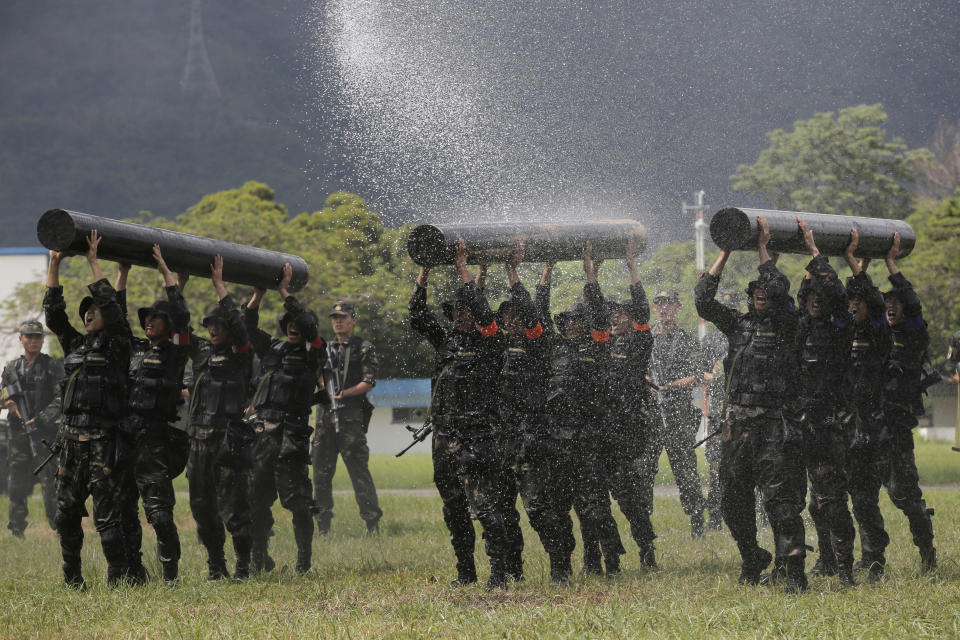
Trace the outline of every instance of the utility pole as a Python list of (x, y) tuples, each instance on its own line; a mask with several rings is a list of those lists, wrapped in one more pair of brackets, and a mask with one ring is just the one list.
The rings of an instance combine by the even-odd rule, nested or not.
[[(682, 212), (685, 218), (692, 212), (695, 216), (694, 228), (695, 234), (696, 260), (696, 268), (698, 273), (705, 270), (705, 245), (707, 226), (705, 222), (704, 215), (705, 207), (704, 203), (705, 191), (701, 189), (694, 194), (696, 199), (696, 204), (692, 205), (688, 205), (685, 200), (682, 203)], [(698, 324), (698, 337), (701, 341), (706, 336), (706, 330), (705, 321), (700, 317)]]

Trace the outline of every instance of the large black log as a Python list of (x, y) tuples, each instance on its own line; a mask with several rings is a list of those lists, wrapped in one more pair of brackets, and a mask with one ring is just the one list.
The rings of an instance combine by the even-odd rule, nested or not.
[(90, 231), (96, 229), (102, 238), (97, 253), (102, 259), (153, 268), (157, 265), (152, 256), (152, 246), (158, 243), (171, 270), (196, 276), (209, 277), (213, 257), (218, 254), (224, 258), (224, 279), (229, 282), (264, 288), (276, 288), (281, 278), (284, 263), (289, 263), (294, 268), (290, 291), (298, 291), (308, 282), (308, 264), (299, 256), (173, 231), (126, 222), (60, 209), (53, 209), (43, 214), (37, 223), (37, 238), (48, 249), (85, 255)]
[(913, 250), (916, 240), (914, 230), (906, 222), (899, 220), (814, 213), (727, 207), (717, 212), (710, 221), (710, 232), (712, 240), (719, 248), (729, 250), (756, 249), (759, 232), (757, 217), (762, 216), (767, 220), (771, 236), (768, 249), (775, 252), (805, 254), (807, 250), (797, 224), (797, 216), (801, 217), (813, 231), (815, 243), (822, 254), (829, 256), (842, 256), (849, 243), (851, 229), (856, 227), (859, 237), (858, 247), (856, 253), (857, 257), (884, 258), (891, 247), (893, 234), (899, 232), (901, 239), (900, 257), (905, 257)]
[(467, 250), (467, 263), (472, 264), (491, 264), (504, 262), (512, 255), (517, 239), (524, 242), (524, 261), (535, 262), (574, 260), (582, 258), (586, 241), (592, 242), (594, 257), (602, 260), (624, 257), (627, 239), (633, 236), (639, 253), (646, 249), (647, 231), (639, 222), (627, 219), (614, 219), (583, 222), (540, 223), (536, 222), (433, 225), (419, 225), (411, 232), (407, 244), (409, 255), (418, 265), (429, 266), (453, 264), (458, 238), (464, 238)]

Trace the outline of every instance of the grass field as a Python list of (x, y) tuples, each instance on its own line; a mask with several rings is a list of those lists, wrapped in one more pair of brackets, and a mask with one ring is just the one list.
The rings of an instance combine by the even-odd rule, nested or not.
[[(881, 503), (893, 541), (888, 551), (888, 578), (882, 582), (844, 589), (836, 579), (812, 579), (809, 594), (787, 597), (774, 589), (737, 586), (739, 563), (733, 542), (724, 531), (692, 542), (687, 521), (675, 498), (657, 498), (654, 515), (661, 571), (642, 573), (624, 520), (620, 519), (628, 555), (624, 557), (624, 575), (616, 581), (576, 578), (570, 588), (549, 585), (547, 558), (524, 517), (526, 581), (490, 595), (479, 586), (457, 589), (447, 586), (455, 573), (437, 496), (424, 492), (382, 491), (381, 500), (385, 514), (380, 537), (366, 538), (351, 494), (337, 493), (337, 513), (330, 536), (314, 539), (314, 570), (302, 577), (291, 571), (295, 553), (289, 514), (276, 506), (277, 525), (271, 548), (279, 569), (244, 583), (206, 583), (204, 559), (196, 540), (181, 478), (176, 516), (183, 542), (182, 583), (172, 590), (155, 581), (143, 588), (107, 589), (104, 583), (105, 568), (96, 534), (88, 529), (84, 553), (84, 572), (91, 589), (83, 594), (60, 587), (59, 552), (54, 533), (38, 522), (39, 501), (31, 501), (32, 522), (24, 542), (0, 531), (0, 637), (128, 637), (132, 638), (277, 637), (365, 638), (370, 637), (448, 638), (621, 637), (709, 638), (730, 637), (876, 638), (960, 637), (960, 540), (960, 492), (947, 488), (930, 489), (925, 496), (937, 512), (934, 521), (941, 567), (931, 575), (918, 574), (918, 558), (903, 517), (883, 496)], [(371, 467), (380, 487), (393, 490), (431, 487), (429, 456), (419, 453), (397, 460), (388, 456), (374, 457)], [(960, 456), (945, 445), (918, 445), (921, 480), (927, 485), (960, 481)], [(155, 538), (147, 526), (143, 540), (148, 568), (156, 576)], [(487, 563), (478, 544), (478, 565), (483, 580), (487, 575)], [(336, 487), (349, 485), (341, 468)], [(6, 514), (7, 500), (0, 497), (0, 513)], [(770, 534), (765, 530), (762, 541), (770, 549)], [(808, 543), (816, 544), (808, 527)]]

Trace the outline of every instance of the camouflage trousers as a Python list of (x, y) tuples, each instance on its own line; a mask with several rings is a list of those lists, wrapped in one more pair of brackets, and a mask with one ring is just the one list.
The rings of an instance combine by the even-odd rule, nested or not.
[(121, 525), (120, 488), (118, 475), (114, 467), (115, 445), (113, 436), (99, 439), (79, 440), (63, 439), (56, 478), (57, 508), (55, 522), (62, 553), (65, 574), (69, 577), (80, 573), (83, 540), (82, 519), (87, 513), (84, 505), (88, 497), (92, 497), (93, 507), (93, 523), (101, 538), (101, 544), (110, 572), (119, 575), (127, 566)]
[(451, 435), (440, 434), (434, 430), (432, 441), (433, 480), (442, 501), (442, 512), (445, 524), (450, 534), (450, 540), (456, 557), (458, 571), (472, 576), (476, 575), (474, 556), (476, 533), (471, 517), (469, 505), (462, 485), (457, 475), (461, 447), (459, 439)]
[(168, 463), (168, 440), (166, 436), (167, 424), (163, 424), (145, 428), (135, 435), (127, 435), (121, 437), (133, 437), (132, 449), (120, 465), (121, 518), (128, 563), (132, 566), (139, 565), (142, 542), (142, 533), (139, 515), (139, 508), (141, 499), (147, 521), (156, 532), (158, 558), (161, 563), (177, 563), (181, 554), (180, 538), (173, 517), (173, 511), (176, 500)]
[[(488, 425), (470, 425), (463, 430), (470, 435), (461, 439), (457, 467), (457, 475), (462, 487), (473, 518), (480, 522), (492, 572), (507, 572), (511, 556), (511, 544), (517, 544), (510, 531), (512, 518), (508, 516), (505, 506), (509, 500), (505, 497), (506, 489), (504, 444), (499, 434), (490, 434)], [(511, 511), (516, 512), (515, 505)], [(516, 493), (511, 497), (515, 500)]]
[[(307, 460), (289, 460), (281, 457), (283, 431), (291, 424), (277, 425), (266, 423), (259, 427), (254, 437), (251, 459), (250, 484), (250, 500), (252, 520), (252, 533), (255, 555), (266, 551), (274, 521), (271, 510), (278, 497), (282, 506), (292, 512), (295, 539), (299, 552), (309, 553), (314, 532), (313, 515), (315, 508), (312, 493)], [(294, 426), (300, 429), (306, 428), (305, 421)]]
[(519, 459), (520, 449), (520, 438), (512, 434), (503, 436), (501, 443), (501, 458), (502, 470), (501, 479), (502, 485), (496, 493), (502, 498), (499, 510), (503, 515), (506, 529), (507, 541), (507, 555), (505, 560), (508, 573), (515, 577), (521, 576), (523, 563), (522, 558), (524, 543), (520, 522), (520, 514), (517, 508), (517, 498), (522, 498), (525, 488), (520, 471)]
[(314, 500), (317, 506), (317, 519), (321, 528), (328, 528), (333, 514), (332, 482), (336, 471), (338, 455), (342, 457), (353, 487), (361, 518), (370, 526), (375, 526), (382, 516), (373, 479), (369, 470), (369, 451), (362, 416), (352, 419), (342, 414), (337, 432), (331, 420), (322, 418), (312, 439), (311, 456), (313, 471)]
[(721, 437), (720, 483), (722, 494), (721, 504), (724, 518), (744, 560), (753, 560), (757, 546), (757, 533), (754, 489), (759, 487), (764, 506), (769, 516), (778, 558), (805, 557), (805, 531), (801, 514), (806, 493), (806, 480), (801, 458), (801, 444), (788, 441), (781, 410), (777, 408), (745, 407), (734, 405), (728, 407)]
[(831, 409), (811, 409), (805, 415), (804, 460), (810, 485), (809, 511), (817, 533), (819, 550), (823, 560), (829, 565), (852, 566), (855, 532), (852, 519), (847, 506), (847, 477), (845, 468), (847, 445), (847, 440), (835, 411)]
[[(710, 516), (711, 523), (720, 523), (722, 519), (720, 479), (721, 436), (717, 434), (707, 440), (704, 444), (705, 457), (709, 468), (709, 480), (705, 506)], [(710, 416), (708, 424), (708, 435), (715, 432), (722, 423), (716, 416)]]
[[(33, 476), (33, 471), (46, 456), (43, 450), (39, 450), (37, 456), (32, 455), (29, 438), (25, 432), (12, 429), (9, 445), (9, 465), (8, 484), (10, 499), (8, 529), (15, 534), (22, 534), (27, 527), (28, 499), (33, 492), (34, 487), (39, 481), (47, 521), (51, 528), (55, 528), (56, 504), (56, 466), (49, 463), (38, 476)], [(47, 436), (47, 440), (52, 442), (52, 437)], [(41, 439), (38, 434), (37, 443)]]
[(679, 490), (681, 505), (687, 516), (702, 515), (705, 507), (700, 477), (697, 468), (696, 451), (692, 448), (696, 441), (697, 424), (694, 408), (665, 406), (662, 413), (655, 406), (652, 410), (650, 435), (643, 455), (644, 471), (641, 487), (643, 503), (648, 504), (652, 513), (655, 478), (658, 471), (661, 452), (666, 450), (670, 466)]
[(190, 508), (197, 525), (197, 538), (215, 558), (222, 556), (226, 537), (225, 530), (229, 531), (234, 540), (251, 537), (252, 519), (249, 497), (249, 460), (228, 465), (221, 463), (221, 447), (224, 437), (224, 429), (193, 429), (187, 466)]
[(859, 526), (862, 550), (865, 556), (877, 558), (882, 557), (889, 541), (879, 506), (879, 495), (881, 486), (886, 487), (890, 501), (907, 516), (914, 544), (919, 548), (931, 546), (934, 538), (931, 516), (919, 486), (919, 478), (914, 453), (913, 433), (908, 425), (888, 420), (888, 427), (892, 436), (888, 441), (877, 445), (870, 450), (853, 454), (848, 457), (847, 467), (850, 478), (850, 492), (854, 515)]

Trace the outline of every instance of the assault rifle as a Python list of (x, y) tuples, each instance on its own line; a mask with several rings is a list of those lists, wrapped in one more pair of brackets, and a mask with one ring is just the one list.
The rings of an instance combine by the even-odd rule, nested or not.
[(60, 440), (55, 441), (52, 446), (46, 439), (41, 439), (41, 443), (46, 447), (49, 452), (49, 454), (33, 472), (33, 475), (39, 475), (42, 470), (58, 455), (61, 448)]
[(10, 368), (11, 372), (10, 380), (6, 388), (9, 398), (14, 401), (18, 410), (21, 422), (27, 435), (32, 456), (35, 457), (39, 454), (36, 441), (36, 428), (35, 421), (31, 423), (33, 417), (30, 409), (28, 400), (21, 381), (18, 367), (15, 366)]
[(433, 428), (432, 422), (428, 419), (418, 430), (410, 425), (405, 425), (405, 428), (412, 433), (413, 442), (397, 454), (396, 457), (400, 457), (417, 444), (424, 441), (432, 432)]

